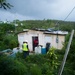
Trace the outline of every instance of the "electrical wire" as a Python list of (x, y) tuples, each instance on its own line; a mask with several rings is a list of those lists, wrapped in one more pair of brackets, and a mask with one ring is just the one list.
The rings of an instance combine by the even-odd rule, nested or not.
[[(63, 21), (64, 21), (68, 18), (75, 8), (75, 6), (74, 6), (70, 13), (69, 13)], [(57, 21), (55, 25), (56, 25), (56, 28), (57, 26), (59, 31), (59, 26), (58, 26), (60, 21)]]
[(68, 18), (75, 8), (75, 5), (74, 7), (64, 20), (64, 21)]

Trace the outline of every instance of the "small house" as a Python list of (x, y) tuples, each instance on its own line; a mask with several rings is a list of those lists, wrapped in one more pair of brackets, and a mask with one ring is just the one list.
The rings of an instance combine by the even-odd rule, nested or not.
[(63, 46), (64, 41), (65, 43), (65, 35), (69, 33), (68, 32), (62, 31), (50, 31), (42, 29), (43, 30), (37, 29), (39, 30), (30, 30), (27, 29), (23, 30), (23, 31), (18, 33), (18, 40), (20, 45), (20, 49), (22, 47), (23, 41), (27, 41), (28, 43), (29, 49), (30, 51), (34, 51), (35, 47), (39, 45), (44, 46), (42, 47), (46, 47), (46, 44), (49, 43), (51, 48), (51, 46), (52, 46), (56, 48), (57, 49), (61, 49)]

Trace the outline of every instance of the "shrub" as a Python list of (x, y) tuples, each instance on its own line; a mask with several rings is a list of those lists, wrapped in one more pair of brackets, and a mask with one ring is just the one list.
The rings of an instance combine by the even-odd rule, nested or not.
[(51, 62), (52, 66), (55, 64), (55, 60), (57, 59), (57, 55), (55, 54), (55, 50), (57, 50), (53, 47), (51, 47), (49, 51), (48, 50), (47, 54)]
[(33, 64), (30, 69), (31, 75), (42, 75), (42, 71), (41, 71), (40, 67), (39, 67), (35, 64)]
[(6, 57), (7, 56), (1, 56), (0, 59), (0, 75), (25, 75), (27, 72), (27, 67), (25, 65), (18, 61), (14, 59)]

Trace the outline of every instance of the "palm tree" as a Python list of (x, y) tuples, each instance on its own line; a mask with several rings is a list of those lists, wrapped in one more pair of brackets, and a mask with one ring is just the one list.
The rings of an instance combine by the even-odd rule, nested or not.
[(0, 8), (4, 8), (5, 9), (9, 8), (9, 10), (12, 6), (13, 7), (9, 2), (8, 4), (6, 0), (0, 0)]

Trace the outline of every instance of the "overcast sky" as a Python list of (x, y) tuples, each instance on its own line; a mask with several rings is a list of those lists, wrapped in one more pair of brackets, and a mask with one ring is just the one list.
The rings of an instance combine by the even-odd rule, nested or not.
[[(14, 8), (13, 6), (10, 10), (8, 9), (9, 10), (0, 9), (0, 20), (3, 21), (7, 19), (8, 21), (11, 20), (19, 19), (20, 20), (32, 20), (30, 19), (34, 20), (38, 20), (41, 19), (39, 20), (47, 19), (62, 20), (64, 20), (71, 11), (75, 6), (75, 0), (7, 0), (7, 2), (8, 2), (14, 6)], [(75, 8), (72, 13), (70, 15), (66, 20), (67, 21), (75, 21)]]

